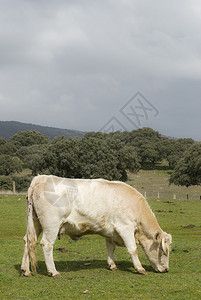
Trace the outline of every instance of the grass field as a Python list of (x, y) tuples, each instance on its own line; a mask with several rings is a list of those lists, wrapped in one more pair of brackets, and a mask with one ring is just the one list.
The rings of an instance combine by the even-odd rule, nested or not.
[[(118, 271), (108, 271), (106, 260), (107, 256), (104, 238), (97, 236), (87, 236), (74, 243), (67, 237), (63, 237), (54, 244), (54, 258), (56, 266), (62, 277), (58, 278), (50, 278), (47, 273), (41, 248), (37, 246), (38, 258), (38, 274), (30, 278), (20, 277), (20, 266), (23, 253), (23, 242), (22, 238), (26, 230), (26, 207), (25, 196), (9, 195), (0, 195), (0, 299), (84, 299), (88, 298), (97, 299), (201, 299), (201, 200), (173, 200), (169, 197), (161, 199), (147, 197), (148, 201), (162, 228), (173, 236), (173, 243), (170, 258), (170, 272), (162, 274), (156, 273), (151, 269), (149, 262), (140, 248), (139, 256), (143, 265), (148, 272), (147, 276), (137, 274), (132, 265), (130, 257), (125, 248), (116, 248), (115, 255)], [(137, 181), (142, 187), (139, 177), (129, 177), (129, 184)], [(63, 252), (56, 249), (60, 248), (65, 248)], [(147, 187), (151, 185), (147, 179)]]
[(176, 199), (187, 199), (187, 193), (190, 201), (192, 199), (195, 200), (200, 200), (201, 194), (201, 186), (196, 186), (184, 187), (173, 185), (169, 185), (169, 179), (171, 170), (156, 170), (152, 171), (148, 170), (141, 170), (136, 174), (128, 173), (128, 183), (133, 186), (144, 195), (146, 194), (148, 198), (156, 198), (165, 199), (173, 199), (175, 194)]

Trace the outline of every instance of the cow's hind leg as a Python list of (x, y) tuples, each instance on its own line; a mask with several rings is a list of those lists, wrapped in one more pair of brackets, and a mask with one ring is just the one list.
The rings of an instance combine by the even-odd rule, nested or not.
[(140, 261), (138, 257), (136, 241), (135, 242), (134, 232), (134, 228), (131, 226), (122, 226), (121, 228), (117, 230), (123, 240), (128, 252), (131, 256), (135, 270), (139, 273), (144, 275), (147, 274), (145, 270), (142, 266)]
[(27, 238), (27, 234), (26, 234), (23, 239), (24, 239), (24, 253), (21, 266), (22, 276), (29, 276), (27, 277), (31, 276), (29, 265), (29, 255), (28, 251)]
[(60, 277), (60, 273), (56, 270), (53, 258), (53, 246), (55, 241), (57, 237), (59, 228), (57, 230), (56, 228), (50, 232), (49, 230), (45, 231), (44, 229), (43, 234), (43, 235), (40, 243), (42, 247), (45, 259), (45, 261), (48, 272), (49, 273), (54, 277)]
[(117, 268), (117, 267), (114, 261), (114, 256), (115, 244), (108, 238), (106, 238), (106, 243), (108, 254), (107, 262), (110, 270), (116, 270)]

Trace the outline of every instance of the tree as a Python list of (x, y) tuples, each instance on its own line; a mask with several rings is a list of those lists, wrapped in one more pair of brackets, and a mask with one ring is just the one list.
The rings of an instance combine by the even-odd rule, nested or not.
[(0, 175), (5, 175), (7, 176), (11, 174), (16, 172), (18, 173), (22, 171), (22, 163), (18, 157), (12, 157), (8, 155), (2, 154), (4, 155), (0, 155)]
[(4, 145), (6, 142), (6, 140), (2, 137), (0, 137), (0, 146)]
[(0, 190), (11, 190), (12, 188), (12, 178), (9, 176), (0, 176)]
[(141, 128), (143, 129), (134, 130), (126, 137), (127, 141), (127, 143), (131, 145), (136, 148), (137, 154), (138, 155), (141, 166), (142, 167), (146, 167), (148, 166), (154, 168), (154, 167), (156, 163), (161, 161), (162, 157), (160, 151), (160, 147), (159, 147), (162, 137), (158, 132), (150, 128)]
[(88, 133), (81, 140), (74, 138), (67, 139), (60, 137), (55, 138), (40, 157), (36, 157), (32, 162), (32, 168), (33, 174), (41, 172), (47, 174), (52, 174), (64, 177), (91, 178), (100, 178), (100, 177), (111, 180), (120, 180), (125, 181), (127, 178), (126, 170), (138, 171), (140, 167), (135, 149), (131, 146), (127, 146), (119, 140), (115, 138), (108, 137), (108, 135), (100, 133)]
[(125, 181), (127, 180), (127, 174), (126, 170), (129, 170), (135, 173), (139, 171), (140, 167), (140, 165), (137, 153), (136, 148), (131, 145), (125, 143), (119, 134), (118, 132), (117, 134), (116, 134), (112, 136), (108, 135), (107, 137), (107, 141), (109, 146), (110, 152), (111, 150), (115, 151), (115, 155), (117, 158), (117, 168), (119, 171), (121, 175), (120, 180)]
[(138, 160), (136, 151), (134, 147), (125, 145), (121, 140), (117, 134), (109, 134), (109, 135), (98, 133), (93, 135), (87, 134), (80, 142), (80, 152), (79, 152), (81, 160), (80, 162), (81, 164), (81, 176), (85, 178), (96, 178), (100, 177), (111, 180), (116, 180), (127, 181), (127, 175), (126, 170), (128, 169), (134, 172), (138, 171), (140, 166)]
[(167, 160), (169, 164), (169, 168), (172, 169), (174, 169), (176, 165), (182, 156), (186, 149), (188, 149), (194, 142), (194, 140), (189, 138), (179, 139), (175, 139), (166, 137), (162, 137), (158, 145), (159, 150), (162, 158)]
[(12, 136), (9, 141), (13, 143), (19, 148), (23, 146), (29, 146), (37, 144), (46, 144), (50, 142), (50, 138), (43, 134), (42, 134), (39, 132), (29, 130), (27, 131), (21, 131)]
[(179, 161), (175, 168), (174, 172), (171, 174), (170, 179), (170, 183), (175, 183), (173, 184), (189, 187), (187, 186), (196, 185), (200, 185), (201, 183), (201, 142), (197, 142), (199, 143), (194, 143), (189, 149), (185, 151), (183, 156)]
[(174, 168), (176, 162), (178, 162), (178, 152), (177, 141), (174, 139), (173, 139), (166, 137), (162, 137), (161, 141), (159, 142), (158, 147), (160, 154), (161, 158), (167, 160), (169, 164), (169, 168), (172, 169)]
[(72, 138), (66, 139), (63, 137), (56, 137), (39, 158), (36, 156), (32, 166), (33, 174), (41, 172), (45, 174), (51, 174), (64, 177), (74, 177), (77, 173), (79, 168), (78, 163), (79, 160), (78, 155), (79, 142), (78, 138)]
[(42, 155), (47, 149), (47, 144), (35, 144), (37, 145), (27, 146), (23, 146), (17, 150), (16, 154), (17, 158), (18, 156), (22, 162), (23, 162), (24, 166), (32, 170), (34, 175), (36, 175), (38, 171), (38, 167), (40, 163), (40, 159)]
[(83, 138), (80, 142), (79, 149), (79, 172), (78, 176), (85, 178), (99, 178), (101, 177), (107, 179), (120, 179), (121, 175), (117, 169), (118, 161), (114, 150), (109, 148), (109, 146), (106, 140), (101, 138), (101, 139), (87, 135), (87, 136)]
[(2, 145), (0, 145), (0, 154), (4, 154), (14, 156), (17, 150), (16, 145), (11, 142), (7, 142)]

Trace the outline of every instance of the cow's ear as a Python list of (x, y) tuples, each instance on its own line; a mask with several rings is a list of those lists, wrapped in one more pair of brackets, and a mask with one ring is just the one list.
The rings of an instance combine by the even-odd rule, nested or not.
[(155, 241), (160, 241), (161, 237), (161, 236), (160, 232), (156, 232), (154, 237)]
[(167, 242), (165, 238), (162, 238), (162, 249), (166, 256), (167, 254), (168, 256), (168, 247)]

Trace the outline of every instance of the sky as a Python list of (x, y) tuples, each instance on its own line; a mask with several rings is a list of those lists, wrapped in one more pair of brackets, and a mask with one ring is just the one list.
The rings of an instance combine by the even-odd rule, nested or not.
[(155, 0), (20, 0), (0, 0), (0, 121), (7, 121), (13, 120), (22, 122), (83, 131), (102, 131), (107, 132), (119, 130), (131, 130), (144, 127), (150, 127), (164, 135), (179, 138), (189, 137), (201, 141), (201, 0), (171, 0), (167, 1)]

